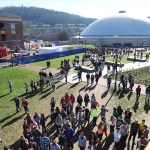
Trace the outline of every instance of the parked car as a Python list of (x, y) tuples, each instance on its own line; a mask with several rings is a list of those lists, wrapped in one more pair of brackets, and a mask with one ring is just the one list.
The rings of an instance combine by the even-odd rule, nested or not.
[(15, 57), (28, 56), (30, 55), (30, 51), (26, 50), (21, 50), (18, 52), (13, 54), (14, 56)]

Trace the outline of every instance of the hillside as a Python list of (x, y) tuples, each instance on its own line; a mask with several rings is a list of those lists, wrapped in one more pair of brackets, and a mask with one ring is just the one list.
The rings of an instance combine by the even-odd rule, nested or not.
[(0, 9), (0, 14), (5, 13), (13, 14), (19, 16), (21, 16), (24, 21), (31, 21), (33, 23), (41, 23), (53, 25), (56, 24), (83, 24), (81, 23), (87, 24), (91, 23), (97, 19), (90, 18), (86, 18), (76, 15), (63, 12), (47, 9), (35, 7), (5, 7)]

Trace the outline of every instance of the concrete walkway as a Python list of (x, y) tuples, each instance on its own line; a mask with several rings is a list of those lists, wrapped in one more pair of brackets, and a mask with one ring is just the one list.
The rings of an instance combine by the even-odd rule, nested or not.
[[(42, 68), (44, 67), (28, 64), (24, 64), (26, 65), (20, 65), (19, 67), (27, 69), (38, 72), (41, 70), (42, 70), (48, 73), (51, 72), (54, 74), (56, 74), (60, 72), (60, 69), (48, 68)], [(124, 72), (128, 70), (138, 69), (146, 66), (150, 66), (150, 61), (148, 62), (138, 62), (125, 64), (123, 68), (122, 66), (122, 72)], [(78, 78), (77, 73), (74, 73), (74, 68), (72, 68), (69, 73), (67, 81), (72, 84), (77, 83), (79, 81)], [(102, 77), (99, 80), (98, 85), (106, 87), (107, 85), (107, 80)], [(146, 89), (145, 85), (141, 85), (141, 90), (142, 88), (141, 94), (145, 95), (145, 89)], [(83, 72), (82, 75), (82, 81), (85, 82), (86, 82), (86, 73)], [(105, 66), (103, 71), (102, 76), (106, 75), (107, 73), (107, 67)], [(135, 84), (133, 90), (134, 93), (136, 88), (138, 85), (138, 84)], [(113, 79), (112, 84), (113, 87), (115, 82), (115, 81)], [(63, 82), (65, 82), (65, 79), (60, 80)], [(119, 81), (117, 81), (117, 84), (119, 84)], [(91, 69), (91, 67), (88, 68)], [(119, 66), (118, 69), (119, 71)], [(90, 75), (92, 74), (91, 72)]]
[[(146, 66), (150, 66), (150, 61), (148, 62), (140, 62), (140, 63), (138, 62), (125, 64), (123, 68), (122, 66), (122, 72), (124, 72), (128, 70), (130, 70), (142, 68)], [(69, 79), (67, 79), (69, 83), (73, 83), (73, 84), (78, 82), (78, 78), (77, 73), (72, 73), (70, 74), (69, 72), (68, 78)], [(102, 77), (99, 79), (98, 85), (103, 86), (105, 86), (106, 88), (107, 84), (107, 79), (105, 79)], [(142, 88), (141, 94), (145, 95), (145, 89), (146, 89), (145, 85), (141, 85), (141, 90)], [(83, 72), (82, 75), (82, 81), (85, 82), (86, 82), (86, 73)], [(105, 65), (102, 75), (103, 76), (107, 74), (107, 68)], [(134, 93), (136, 88), (139, 84), (135, 84), (133, 90)], [(115, 82), (113, 79), (112, 83), (112, 87), (113, 86)], [(63, 79), (62, 82), (65, 82), (65, 79)], [(119, 81), (117, 81), (117, 84), (119, 84)], [(119, 71), (119, 66), (118, 69)], [(92, 74), (91, 72), (90, 75)], [(90, 67), (89, 69), (91, 69)]]

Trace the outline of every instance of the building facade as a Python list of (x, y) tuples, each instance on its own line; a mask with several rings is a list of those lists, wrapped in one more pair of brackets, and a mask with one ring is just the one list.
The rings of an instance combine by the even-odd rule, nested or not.
[(23, 39), (24, 41), (23, 32), (23, 28), (22, 21), (21, 17), (12, 15), (4, 15), (0, 14), (0, 42), (3, 43), (8, 44), (6, 45), (12, 46), (16, 44), (19, 46), (23, 48), (24, 46), (24, 44)]
[(149, 19), (145, 19), (145, 20), (133, 18), (125, 16), (112, 16), (114, 17), (109, 17), (98, 20), (89, 25), (81, 34), (80, 39), (79, 37), (75, 38), (71, 38), (76, 41), (80, 40), (81, 41), (82, 39), (82, 43), (90, 43), (99, 46), (116, 46), (114, 47), (123, 46), (130, 46), (137, 47), (146, 46), (150, 46), (150, 21)]

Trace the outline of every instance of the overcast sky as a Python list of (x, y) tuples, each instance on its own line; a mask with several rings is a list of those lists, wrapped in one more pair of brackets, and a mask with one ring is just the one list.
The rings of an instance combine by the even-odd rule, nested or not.
[(144, 18), (145, 17), (150, 16), (150, 0), (0, 0), (0, 7), (11, 6), (34, 6), (39, 7), (56, 10), (75, 14), (86, 17), (96, 18), (100, 18), (117, 14), (119, 10), (126, 10), (128, 13), (128, 15), (138, 17)]

